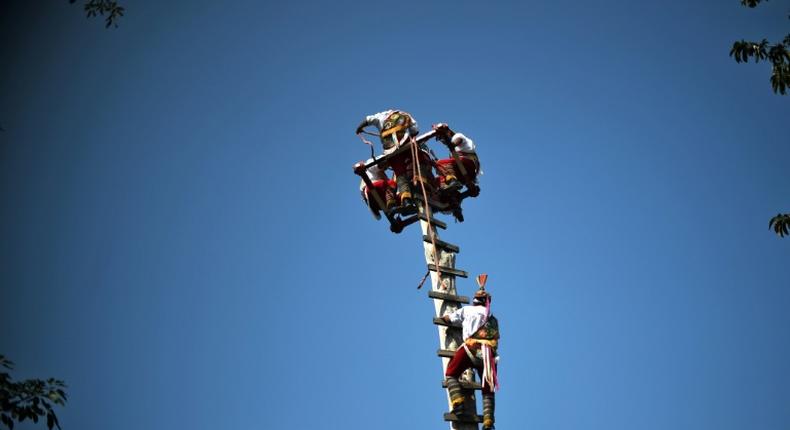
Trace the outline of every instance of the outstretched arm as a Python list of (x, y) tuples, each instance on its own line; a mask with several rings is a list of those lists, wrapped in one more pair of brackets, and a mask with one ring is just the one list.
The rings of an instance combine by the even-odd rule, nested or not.
[(363, 129), (369, 125), (370, 125), (369, 118), (370, 117), (367, 117), (361, 121), (356, 130), (356, 134), (360, 134), (365, 130)]

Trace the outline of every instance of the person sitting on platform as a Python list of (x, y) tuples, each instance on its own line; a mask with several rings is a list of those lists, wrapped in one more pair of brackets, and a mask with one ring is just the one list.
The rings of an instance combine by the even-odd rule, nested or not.
[[(475, 187), (480, 166), (474, 142), (462, 133), (457, 133), (450, 129), (448, 125), (444, 123), (440, 123), (432, 126), (436, 133), (436, 139), (441, 142), (451, 150), (451, 157), (438, 160), (437, 167), (441, 189), (451, 189), (458, 190), (465, 185), (471, 189), (471, 185)], [(452, 155), (453, 151), (459, 159), (457, 161)], [(463, 165), (463, 170), (459, 165)]]
[[(356, 134), (362, 134), (366, 126), (373, 126), (378, 130), (385, 156), (393, 153), (419, 134), (418, 124), (410, 114), (397, 110), (388, 110), (374, 114), (366, 116), (357, 127)], [(410, 183), (413, 177), (412, 161), (413, 157), (411, 151), (406, 150), (395, 155), (386, 162), (392, 169), (395, 175), (398, 197), (402, 206), (409, 206), (413, 204)], [(427, 181), (431, 171), (430, 157), (426, 149), (422, 148), (419, 152), (420, 168), (423, 173), (423, 179)]]
[(498, 388), (497, 367), (497, 349), (499, 337), (498, 321), (490, 312), (491, 296), (484, 290), (486, 275), (480, 275), (477, 280), (481, 288), (476, 292), (472, 305), (463, 307), (450, 314), (442, 316), (446, 323), (462, 323), (463, 344), (457, 350), (449, 362), (445, 373), (447, 386), (453, 411), (457, 415), (463, 412), (464, 397), (460, 383), (458, 379), (465, 370), (474, 367), (479, 374), (482, 382), (483, 410), (483, 430), (489, 430), (494, 429), (495, 392)]
[[(388, 178), (384, 169), (379, 165), (375, 165), (364, 170), (372, 186), (373, 190), (369, 190), (364, 179), (360, 181), (360, 189), (363, 201), (366, 203), (376, 219), (380, 219), (381, 215), (379, 213), (380, 210), (387, 212), (391, 210), (397, 205), (395, 195), (395, 181)], [(363, 166), (372, 163), (374, 161), (372, 158), (365, 161)], [(386, 207), (381, 207), (379, 203), (383, 203)], [(371, 194), (376, 192), (376, 196)]]

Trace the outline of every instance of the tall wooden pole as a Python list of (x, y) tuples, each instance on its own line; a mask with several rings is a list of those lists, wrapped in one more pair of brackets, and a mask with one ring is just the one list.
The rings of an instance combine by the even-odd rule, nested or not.
[[(462, 344), (462, 334), (459, 326), (448, 325), (442, 321), (441, 317), (454, 311), (464, 304), (468, 302), (468, 298), (459, 296), (456, 287), (456, 276), (466, 277), (466, 273), (455, 269), (456, 253), (460, 251), (457, 246), (441, 241), (436, 232), (436, 226), (430, 226), (426, 216), (420, 221), (423, 238), (425, 260), (430, 271), (431, 285), (429, 297), (433, 299), (435, 312), (433, 322), (437, 325), (439, 340), (439, 349), (436, 353), (441, 357), (442, 369), (442, 381), (451, 356)], [(474, 383), (474, 373), (470, 368), (463, 377), (467, 381), (462, 383), (466, 399), (464, 405), (464, 416), (458, 417), (450, 413), (444, 414), (444, 419), (450, 422), (450, 430), (478, 430), (479, 417), (476, 412), (475, 387), (479, 388), (479, 384)], [(434, 242), (436, 242), (436, 255), (439, 261), (438, 273), (434, 261), (434, 250), (429, 229), (434, 229)], [(450, 396), (447, 392), (448, 409), (451, 409)], [(420, 214), (425, 215), (423, 207), (419, 205)]]

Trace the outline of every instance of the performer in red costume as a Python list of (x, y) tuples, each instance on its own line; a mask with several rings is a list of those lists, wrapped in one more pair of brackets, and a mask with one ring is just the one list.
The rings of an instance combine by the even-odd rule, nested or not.
[(476, 292), (472, 305), (463, 307), (450, 314), (442, 316), (447, 323), (462, 323), (463, 343), (448, 364), (445, 375), (450, 398), (454, 413), (459, 414), (463, 412), (464, 396), (458, 379), (464, 371), (472, 367), (476, 369), (481, 378), (482, 384), (483, 406), (483, 430), (494, 430), (495, 392), (498, 388), (497, 367), (497, 351), (499, 336), (498, 322), (490, 312), (491, 297), (484, 288), (487, 275), (480, 275), (477, 280), (481, 288)]

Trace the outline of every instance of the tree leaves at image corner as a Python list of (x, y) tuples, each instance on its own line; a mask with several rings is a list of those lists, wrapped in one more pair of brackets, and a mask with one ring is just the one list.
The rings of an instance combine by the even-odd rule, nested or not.
[(9, 360), (4, 356), (0, 354), (0, 424), (9, 430), (13, 430), (15, 422), (21, 423), (28, 419), (37, 424), (40, 418), (46, 418), (48, 430), (52, 430), (55, 427), (62, 430), (53, 407), (54, 405), (65, 406), (67, 399), (65, 391), (66, 386), (63, 381), (52, 378), (46, 380), (34, 379), (15, 381), (11, 378), (9, 371), (13, 370), (14, 363)]
[[(772, 72), (770, 77), (770, 81), (773, 92), (777, 94), (786, 95), (788, 87), (790, 89), (790, 50), (790, 33), (783, 40), (771, 45), (766, 38), (759, 42), (743, 40), (734, 42), (729, 54), (737, 63), (746, 62), (753, 58), (756, 64), (762, 61), (769, 61), (772, 66)], [(768, 0), (741, 0), (741, 5), (753, 8), (763, 1)]]
[[(118, 28), (118, 20), (124, 15), (125, 9), (124, 7), (120, 6), (118, 2), (114, 0), (88, 0), (84, 5), (84, 10), (88, 18), (99, 16), (105, 17), (105, 28), (113, 27)], [(68, 0), (72, 4), (78, 0)]]

